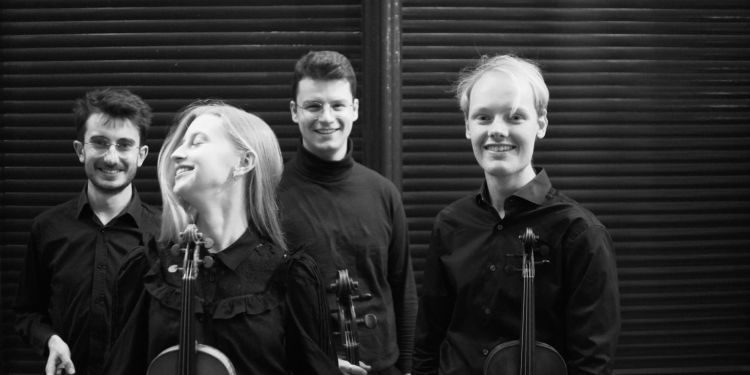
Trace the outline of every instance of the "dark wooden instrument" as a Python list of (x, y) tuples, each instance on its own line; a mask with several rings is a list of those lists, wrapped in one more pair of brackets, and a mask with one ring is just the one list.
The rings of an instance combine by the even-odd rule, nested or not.
[(369, 328), (374, 328), (377, 324), (377, 318), (372, 314), (366, 314), (364, 318), (357, 318), (354, 302), (372, 298), (371, 294), (356, 294), (358, 287), (358, 282), (350, 278), (348, 274), (348, 270), (344, 269), (338, 271), (338, 277), (335, 282), (329, 286), (329, 291), (334, 292), (337, 298), (337, 309), (336, 313), (338, 326), (338, 331), (334, 331), (334, 335), (339, 337), (345, 350), (345, 359), (352, 364), (359, 365), (360, 360), (359, 349), (358, 324), (362, 324)]
[(535, 310), (534, 283), (535, 271), (534, 248), (538, 238), (533, 232), (531, 228), (526, 228), (526, 232), (519, 236), (524, 245), (522, 274), (523, 278), (523, 297), (522, 320), (520, 339), (499, 344), (488, 354), (484, 364), (484, 375), (567, 375), (567, 368), (565, 362), (561, 355), (550, 345), (536, 340), (535, 335)]
[(176, 245), (171, 249), (175, 252), (184, 251), (183, 266), (172, 265), (168, 268), (169, 272), (181, 271), (183, 275), (182, 280), (181, 312), (180, 321), (179, 344), (164, 350), (151, 362), (147, 371), (147, 375), (236, 375), (235, 370), (230, 360), (219, 350), (207, 345), (200, 344), (196, 341), (194, 323), (195, 316), (194, 301), (194, 285), (198, 275), (200, 266), (209, 267), (213, 266), (213, 259), (205, 254), (209, 248), (213, 247), (213, 241), (209, 238), (204, 238), (195, 225), (191, 224), (180, 236), (183, 247)]

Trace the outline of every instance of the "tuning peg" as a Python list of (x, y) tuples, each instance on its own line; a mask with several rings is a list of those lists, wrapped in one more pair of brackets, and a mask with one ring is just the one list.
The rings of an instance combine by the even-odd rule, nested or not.
[(372, 299), (372, 294), (370, 293), (363, 293), (363, 294), (352, 296), (352, 300), (355, 301), (366, 301)]
[(360, 324), (364, 324), (367, 328), (371, 329), (376, 327), (378, 323), (377, 317), (373, 314), (369, 313), (364, 316), (364, 318), (358, 318), (357, 321)]
[(178, 270), (182, 270), (182, 268), (177, 266), (178, 265), (170, 265), (167, 270), (171, 273), (174, 273), (178, 271)]
[(214, 265), (214, 261), (213, 257), (209, 256), (205, 256), (202, 261), (205, 268), (210, 268)]

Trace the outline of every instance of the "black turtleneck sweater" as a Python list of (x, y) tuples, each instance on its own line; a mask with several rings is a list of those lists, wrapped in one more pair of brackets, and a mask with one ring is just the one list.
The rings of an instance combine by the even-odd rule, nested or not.
[[(359, 282), (358, 293), (372, 293), (372, 299), (355, 303), (358, 318), (373, 313), (379, 321), (375, 328), (368, 329), (360, 325), (358, 329), (361, 360), (377, 371), (395, 366), (405, 373), (411, 371), (415, 323), (417, 308), (416, 290), (408, 244), (407, 224), (400, 193), (390, 181), (353, 160), (351, 142), (344, 160), (331, 162), (319, 158), (305, 149), (300, 143), (296, 156), (286, 164), (279, 192), (284, 229), (290, 249), (302, 249), (317, 261), (325, 283), (331, 283), (337, 278), (339, 269), (348, 269), (349, 276)], [(331, 295), (329, 301), (331, 308), (336, 309), (335, 295)], [(341, 344), (337, 342), (337, 347), (342, 350)]]

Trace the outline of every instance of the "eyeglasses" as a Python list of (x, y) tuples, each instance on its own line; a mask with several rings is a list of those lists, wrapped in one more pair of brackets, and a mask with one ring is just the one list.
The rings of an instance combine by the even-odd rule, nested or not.
[(309, 102), (297, 106), (304, 111), (312, 115), (317, 117), (323, 114), (326, 106), (330, 108), (333, 113), (337, 115), (345, 113), (349, 108), (353, 106), (352, 104), (344, 103), (331, 103)]
[(97, 153), (104, 154), (110, 150), (113, 145), (116, 151), (121, 154), (126, 154), (138, 148), (135, 144), (131, 143), (123, 142), (110, 143), (104, 140), (92, 140), (89, 142), (85, 142), (85, 144), (90, 145)]

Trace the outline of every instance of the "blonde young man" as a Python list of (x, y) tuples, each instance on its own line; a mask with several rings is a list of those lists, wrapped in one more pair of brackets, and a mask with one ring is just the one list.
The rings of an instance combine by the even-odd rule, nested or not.
[(415, 352), (415, 374), (482, 375), (484, 365), (493, 349), (499, 345), (520, 338), (523, 283), (520, 271), (523, 247), (519, 237), (529, 227), (539, 236), (536, 273), (536, 339), (550, 345), (560, 353), (569, 374), (611, 374), (615, 347), (620, 329), (619, 298), (613, 245), (607, 230), (588, 210), (552, 187), (545, 170), (531, 166), (535, 143), (544, 137), (548, 129), (547, 108), (549, 93), (537, 65), (517, 57), (505, 55), (482, 60), (475, 68), (465, 71), (456, 88), (465, 120), (466, 138), (470, 140), (477, 161), (484, 172), (484, 181), (479, 191), (452, 203), (438, 214), (431, 237), (418, 316)]

